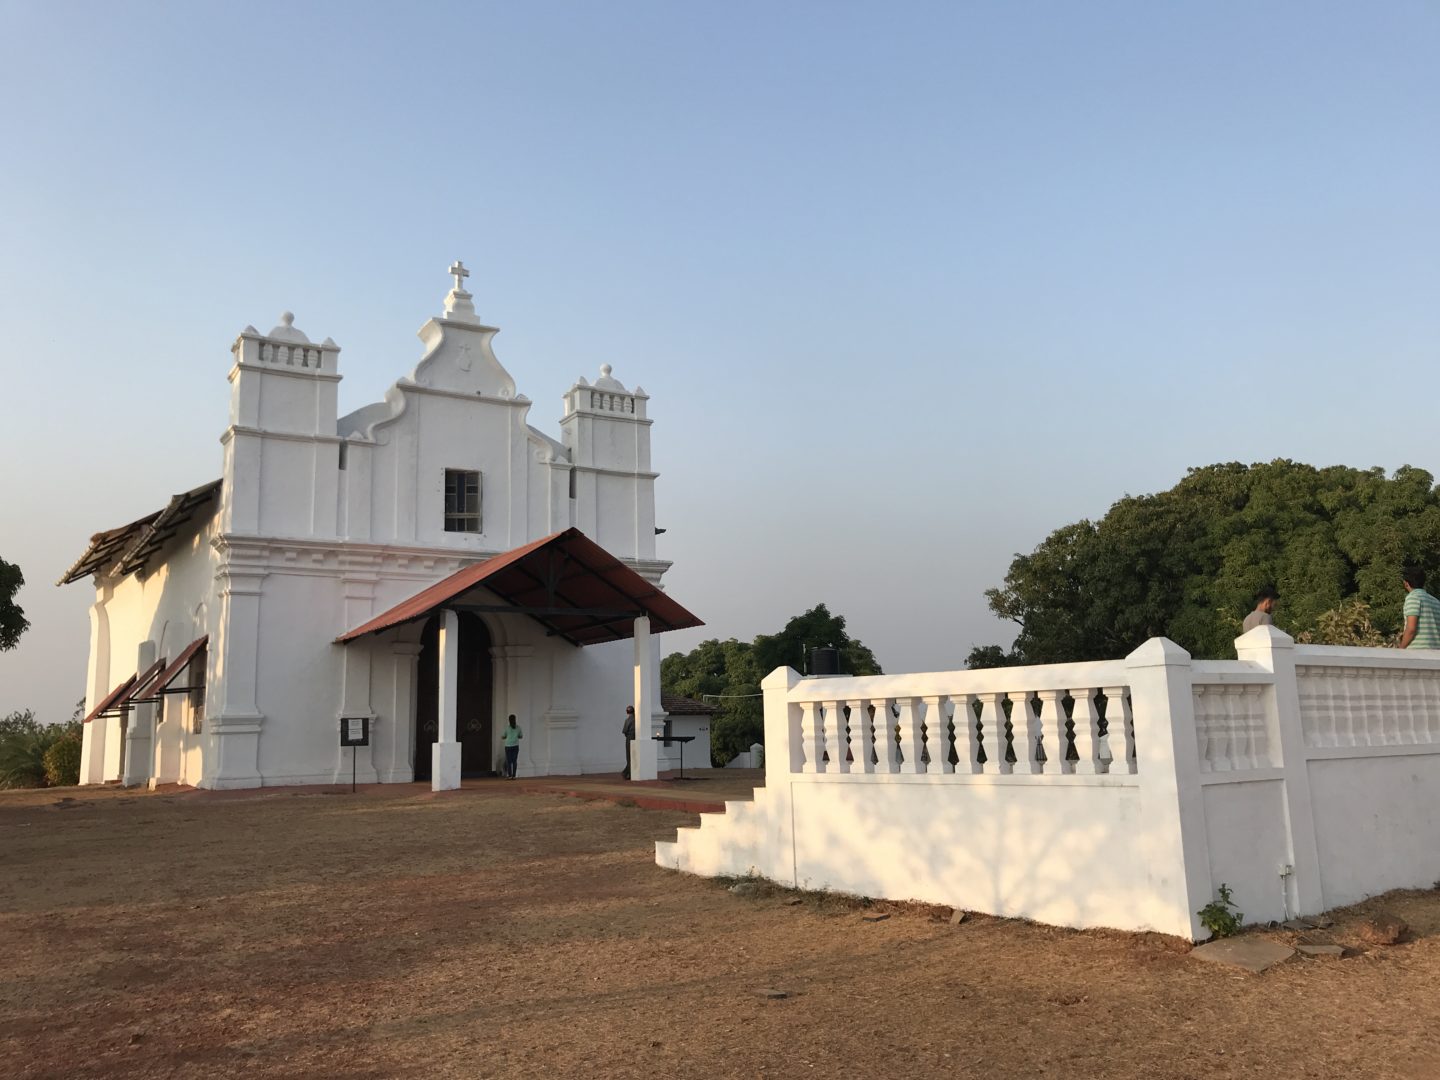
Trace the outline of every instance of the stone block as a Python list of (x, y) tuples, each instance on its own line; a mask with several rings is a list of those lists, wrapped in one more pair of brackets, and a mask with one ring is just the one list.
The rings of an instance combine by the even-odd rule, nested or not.
[(1297, 951), (1302, 955), (1313, 958), (1339, 959), (1345, 955), (1345, 950), (1342, 946), (1331, 944), (1302, 944), (1297, 947)]
[(1251, 937), (1235, 937), (1215, 940), (1192, 949), (1189, 956), (1209, 962), (1232, 965), (1254, 973), (1262, 972), (1293, 957), (1296, 951), (1289, 946), (1261, 938)]

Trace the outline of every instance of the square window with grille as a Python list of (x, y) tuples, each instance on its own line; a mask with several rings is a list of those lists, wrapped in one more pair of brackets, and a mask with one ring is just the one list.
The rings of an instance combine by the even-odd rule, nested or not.
[(445, 475), (444, 531), (481, 533), (481, 474), (477, 471), (446, 469)]

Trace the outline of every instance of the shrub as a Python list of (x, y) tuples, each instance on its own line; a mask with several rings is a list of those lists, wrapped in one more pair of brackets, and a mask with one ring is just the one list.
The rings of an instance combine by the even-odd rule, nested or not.
[(67, 730), (44, 754), (43, 759), (45, 782), (48, 787), (73, 786), (79, 784), (82, 742), (81, 733)]
[(1234, 935), (1242, 927), (1244, 915), (1236, 910), (1232, 898), (1232, 893), (1227, 884), (1223, 882), (1218, 889), (1218, 899), (1213, 900), (1197, 912), (1202, 925), (1216, 938), (1222, 938)]
[(1295, 637), (1299, 643), (1349, 646), (1382, 647), (1399, 643), (1397, 638), (1388, 638), (1374, 625), (1370, 605), (1356, 595), (1348, 599), (1337, 608), (1325, 612), (1318, 616), (1315, 630), (1302, 632)]
[(78, 749), (81, 732), (79, 723), (64, 725), (53, 724), (42, 726), (35, 721), (32, 711), (26, 710), (0, 718), (0, 788), (39, 787), (46, 785), (46, 754), (61, 738), (73, 737), (76, 742), (76, 778), (74, 782), (78, 782)]

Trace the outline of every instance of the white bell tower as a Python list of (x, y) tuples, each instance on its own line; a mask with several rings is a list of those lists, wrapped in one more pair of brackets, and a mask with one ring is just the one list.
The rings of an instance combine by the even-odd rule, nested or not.
[(299, 537), (335, 535), (339, 438), (337, 433), (338, 345), (328, 338), (317, 346), (296, 326), (289, 311), (282, 313), (279, 324), (264, 336), (248, 325), (232, 346), (234, 362), (228, 376), (231, 388), (229, 425), (221, 440), (224, 447), (223, 532), (238, 534)]

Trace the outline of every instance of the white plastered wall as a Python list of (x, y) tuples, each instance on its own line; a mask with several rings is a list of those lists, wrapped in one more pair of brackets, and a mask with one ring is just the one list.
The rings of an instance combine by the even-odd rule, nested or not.
[[(158, 658), (172, 659), (189, 643), (212, 630), (205, 622), (214, 585), (214, 553), (210, 544), (214, 529), (214, 520), (180, 536), (151, 561), (152, 572), (145, 576), (132, 574), (118, 580), (102, 582), (96, 592), (101, 611), (91, 621), (103, 621), (106, 646), (104, 659), (98, 657), (92, 642), (92, 678), (86, 712), (96, 704), (95, 694), (104, 695), (135, 672), (140, 643), (153, 640)], [(81, 783), (98, 783), (120, 779), (122, 730), (120, 717), (104, 717), (83, 726)], [(167, 702), (165, 720), (156, 726), (162, 743), (173, 734), (164, 727), (175, 719), (174, 706)], [(151, 763), (144, 771), (154, 778), (155, 743), (145, 747)], [(158, 777), (163, 783), (180, 777), (167, 775)]]

